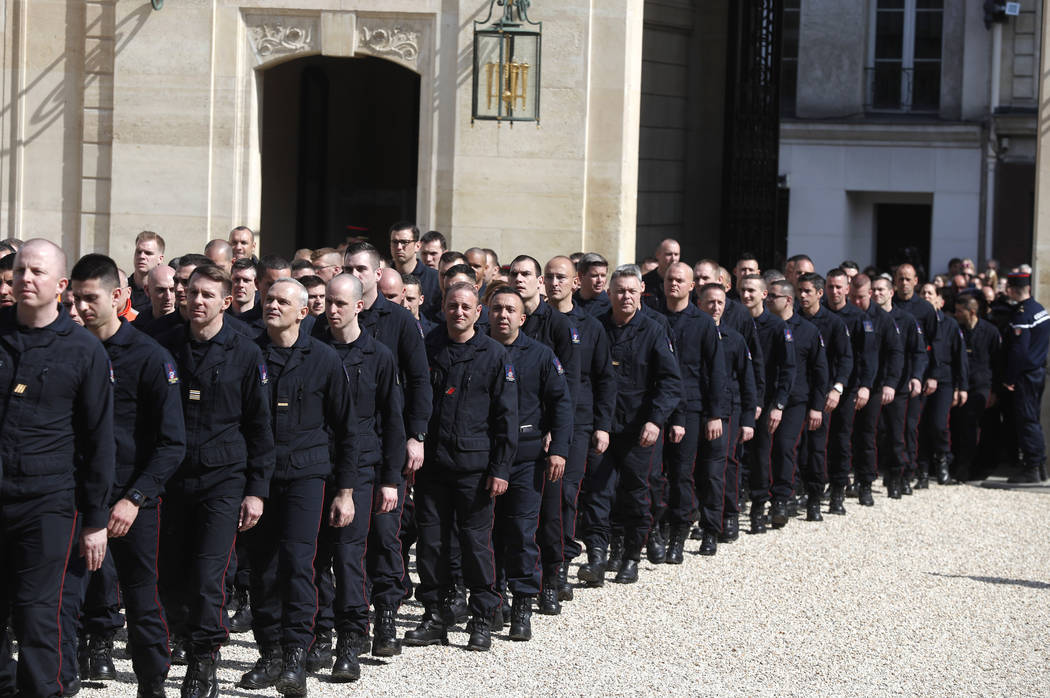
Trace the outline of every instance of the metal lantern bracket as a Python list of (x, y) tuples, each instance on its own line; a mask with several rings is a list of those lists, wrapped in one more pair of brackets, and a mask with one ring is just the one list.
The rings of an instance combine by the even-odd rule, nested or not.
[[(495, 120), (499, 126), (503, 121), (535, 121), (539, 125), (539, 103), (540, 57), (542, 22), (534, 22), (528, 16), (529, 0), (490, 0), (488, 16), (482, 21), (474, 20), (472, 103), (472, 124), (477, 120)], [(493, 22), (497, 6), (502, 9), (502, 16)], [(488, 59), (483, 59), (483, 44), (488, 53)]]

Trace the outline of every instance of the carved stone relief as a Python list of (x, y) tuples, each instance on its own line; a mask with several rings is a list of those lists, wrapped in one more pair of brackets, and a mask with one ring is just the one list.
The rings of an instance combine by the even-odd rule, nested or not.
[(245, 19), (248, 37), (253, 50), (260, 61), (265, 61), (277, 57), (320, 50), (318, 23), (319, 18), (315, 16), (267, 15), (246, 14)]
[(361, 52), (394, 60), (415, 68), (419, 57), (421, 33), (414, 29), (397, 24), (383, 26), (372, 20), (364, 18), (359, 18), (358, 39), (358, 51)]

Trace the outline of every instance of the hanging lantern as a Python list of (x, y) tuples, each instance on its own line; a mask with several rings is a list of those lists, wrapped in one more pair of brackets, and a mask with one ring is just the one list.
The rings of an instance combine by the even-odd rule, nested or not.
[[(490, 0), (489, 14), (484, 21), (474, 21), (472, 104), (472, 120), (517, 121), (539, 122), (540, 74), (542, 22), (532, 22), (527, 15), (530, 0)], [(502, 7), (502, 17), (488, 26), (496, 10), (496, 6)]]

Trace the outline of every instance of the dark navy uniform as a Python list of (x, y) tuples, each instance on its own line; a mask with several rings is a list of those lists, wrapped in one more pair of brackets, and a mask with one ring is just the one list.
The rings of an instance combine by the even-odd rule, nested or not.
[(494, 505), (486, 486), (488, 476), (508, 481), (518, 441), (517, 378), (504, 347), (490, 337), (477, 333), (464, 343), (451, 342), (446, 332), (434, 331), (427, 339), (427, 355), (430, 365), (434, 402), (427, 435), (425, 465), (417, 474), (415, 490), (416, 515), (419, 532), (417, 554), (420, 582), (415, 595), (433, 615), (451, 584), (447, 549), (454, 519), (458, 524), (464, 582), (470, 591), (469, 606), (474, 618), (489, 619), (502, 602), (495, 590), (494, 558), (491, 542)]
[(799, 452), (802, 480), (809, 495), (821, 496), (829, 480), (829, 469), (826, 460), (833, 416), (847, 408), (849, 422), (853, 417), (853, 400), (847, 399), (847, 388), (854, 373), (854, 357), (850, 333), (842, 319), (821, 304), (812, 316), (804, 315), (804, 319), (816, 326), (824, 343), (829, 376), (825, 395), (837, 385), (841, 388), (839, 403), (834, 411), (826, 412), (823, 403), (818, 409), (823, 412), (822, 422), (818, 429), (804, 433)]
[(643, 288), (641, 299), (645, 304), (654, 309), (660, 308), (665, 303), (664, 281), (657, 269), (653, 269), (642, 276)]
[(955, 390), (966, 390), (969, 382), (965, 340), (955, 318), (937, 310), (938, 327), (936, 339), (932, 343), (932, 353), (936, 359), (936, 368), (928, 376), (937, 380), (937, 390), (927, 397), (920, 425), (919, 448), (917, 467), (921, 478), (929, 473), (932, 465), (941, 484), (945, 484), (949, 478), (949, 456), (951, 449), (949, 426), (949, 416)]
[[(931, 304), (916, 293), (908, 301), (895, 294), (893, 305), (909, 313), (916, 319), (921, 336), (920, 342), (924, 345), (926, 357), (926, 369), (919, 379), (925, 391), (925, 381), (933, 377), (938, 371), (938, 358), (933, 351), (938, 335), (937, 313)], [(919, 422), (927, 400), (923, 392), (918, 397), (909, 401), (905, 430), (906, 448), (908, 459), (907, 472), (912, 474), (917, 468), (919, 441)]]
[[(690, 303), (680, 312), (671, 312), (664, 304), (661, 309), (671, 329), (681, 377), (681, 401), (669, 419), (669, 425), (685, 427), (685, 435), (678, 444), (666, 439), (664, 460), (669, 482), (669, 495), (666, 505), (654, 511), (654, 525), (662, 524), (665, 512), (672, 527), (682, 528), (687, 533), (699, 500), (700, 523), (703, 529), (717, 534), (722, 529), (722, 512), (725, 486), (726, 452), (725, 423), (730, 416), (731, 406), (726, 400), (728, 376), (718, 329), (711, 317)], [(712, 441), (705, 439), (705, 425), (712, 420), (723, 420), (723, 435)]]
[(256, 343), (226, 326), (225, 318), (221, 329), (212, 339), (202, 342), (191, 339), (188, 326), (179, 326), (160, 339), (174, 356), (178, 369), (187, 437), (186, 457), (170, 482), (162, 509), (160, 592), (174, 634), (189, 638), (194, 657), (213, 660), (220, 645), (226, 641), (224, 580), (236, 538), (241, 504), (245, 496), (267, 497), (274, 466), (274, 441), (270, 416), (270, 386), (267, 366)]
[(426, 265), (421, 261), (417, 259), (417, 264), (410, 274), (419, 280), (421, 289), (424, 299), (419, 309), (421, 318), (431, 318), (441, 311), (441, 294), (439, 273), (434, 269)]
[(602, 461), (586, 473), (580, 510), (584, 531), (583, 539), (589, 550), (605, 550), (609, 541), (612, 506), (615, 498), (623, 523), (625, 538), (624, 559), (638, 561), (651, 524), (649, 474), (657, 464), (653, 461), (655, 447), (638, 445), (643, 426), (649, 421), (661, 429), (680, 401), (681, 378), (668, 336), (662, 327), (639, 310), (625, 326), (616, 326), (610, 310), (599, 318), (609, 339), (612, 363), (617, 377), (617, 397), (609, 448)]
[(742, 303), (727, 298), (724, 312), (718, 324), (733, 330), (741, 335), (751, 356), (751, 363), (753, 371), (753, 380), (756, 391), (756, 404), (760, 406), (764, 404), (765, 384), (765, 358), (762, 345), (754, 319), (746, 307)]
[(923, 328), (916, 318), (902, 308), (895, 305), (889, 312), (900, 334), (904, 358), (894, 400), (883, 407), (879, 427), (879, 438), (882, 445), (879, 450), (879, 468), (886, 482), (890, 483), (910, 472), (912, 467), (907, 435), (909, 411), (921, 411), (921, 399), (910, 397), (909, 384), (911, 380), (923, 381), (926, 374), (927, 358)]
[(609, 311), (611, 304), (607, 291), (603, 291), (591, 299), (584, 299), (578, 290), (573, 293), (573, 299), (574, 305), (593, 317), (599, 317)]
[(900, 331), (890, 315), (872, 301), (864, 315), (874, 330), (877, 349), (877, 369), (874, 376), (869, 400), (865, 407), (858, 411), (854, 421), (853, 444), (853, 461), (856, 481), (869, 484), (874, 481), (878, 470), (876, 441), (878, 433), (877, 429), (883, 409), (882, 400), (882, 387), (891, 387), (897, 390), (904, 368), (904, 349)]
[(354, 489), (356, 493), (358, 464), (354, 434), (356, 420), (347, 375), (335, 350), (302, 332), (291, 347), (276, 346), (267, 333), (257, 340), (268, 369), (270, 406), (276, 461), (265, 511), (257, 526), (246, 535), (250, 561), (254, 637), (265, 655), (267, 648), (308, 649), (313, 640), (318, 597), (314, 581), (314, 566), (319, 528), (324, 514), (326, 480), (332, 476), (334, 489)]
[(848, 301), (838, 311), (827, 307), (827, 311), (842, 320), (848, 332), (853, 360), (853, 366), (836, 410), (830, 416), (827, 456), (826, 460), (828, 480), (833, 487), (846, 487), (849, 483), (849, 475), (852, 463), (852, 440), (855, 422), (858, 416), (855, 409), (858, 390), (865, 387), (869, 392), (869, 401), (881, 401), (881, 395), (874, 394), (882, 388), (875, 385), (875, 378), (879, 368), (879, 337), (873, 320), (863, 311)]
[[(403, 598), (405, 573), (399, 533), (405, 487), (403, 473), (406, 440), (403, 418), (403, 397), (392, 351), (363, 331), (359, 338), (350, 344), (333, 343), (349, 378), (355, 417), (359, 465), (354, 492), (355, 518), (348, 526), (335, 529), (323, 523), (316, 567), (319, 574), (334, 567), (336, 586), (320, 581), (321, 605), (317, 634), (328, 633), (333, 629), (362, 636), (367, 633), (370, 600), (378, 610), (398, 608)], [(398, 488), (398, 505), (388, 513), (373, 512), (376, 487), (391, 486)], [(366, 579), (371, 582), (371, 594), (367, 590)]]
[(734, 330), (719, 323), (719, 330), (722, 340), (723, 354), (729, 375), (725, 388), (728, 403), (731, 407), (731, 415), (725, 430), (726, 438), (726, 455), (725, 492), (723, 512), (723, 532), (728, 519), (739, 516), (740, 464), (737, 448), (740, 429), (744, 427), (755, 428), (755, 409), (758, 403), (754, 377), (752, 357), (743, 337)]
[[(59, 616), (61, 588), (67, 561), (78, 554), (73, 548), (80, 524), (94, 529), (108, 526), (110, 494), (114, 473), (113, 389), (110, 363), (101, 342), (72, 320), (61, 306), (56, 320), (44, 328), (28, 328), (18, 324), (15, 306), (0, 309), (0, 455), (4, 472), (0, 485), (0, 569), (4, 581), (0, 596), (0, 617), (11, 616), (19, 647), (16, 689), (26, 696), (50, 696), (62, 694), (59, 672), (61, 662)], [(9, 652), (0, 657), (0, 669), (9, 676), (14, 670)]]
[(576, 409), (574, 415), (574, 432), (563, 478), (562, 493), (562, 519), (564, 530), (564, 559), (566, 563), (581, 554), (581, 548), (576, 538), (577, 506), (582, 482), (589, 463), (599, 463), (604, 455), (591, 450), (591, 439), (595, 431), (611, 432), (617, 387), (612, 364), (608, 337), (599, 321), (575, 303), (568, 315), (573, 325), (580, 367), (580, 383), (576, 395)]
[[(133, 666), (139, 685), (165, 679), (169, 667), (168, 630), (164, 612), (157, 596), (157, 567), (161, 498), (166, 483), (181, 463), (185, 453), (185, 433), (177, 368), (171, 355), (151, 338), (123, 321), (118, 331), (103, 343), (111, 362), (114, 379), (114, 432), (116, 447), (116, 466), (110, 508), (123, 498), (140, 504), (135, 521), (124, 536), (110, 539), (107, 553), (114, 572), (112, 576), (93, 573), (88, 584), (81, 628), (86, 635), (100, 636), (111, 645), (114, 628), (109, 608), (116, 599), (118, 580), (128, 616), (128, 636)], [(74, 635), (63, 643), (71, 649), (77, 645)], [(73, 661), (64, 662), (71, 676), (76, 667)]]
[(979, 479), (986, 474), (984, 467), (979, 469), (975, 466), (978, 461), (979, 436), (984, 440), (985, 434), (981, 433), (980, 426), (993, 386), (997, 385), (1002, 343), (1001, 335), (994, 325), (983, 319), (979, 319), (973, 328), (961, 327), (967, 354), (969, 383), (965, 388), (969, 394), (966, 403), (952, 409), (950, 421), (951, 429), (951, 444), (953, 453), (952, 476), (960, 480)]
[[(808, 410), (823, 411), (828, 387), (828, 365), (824, 343), (817, 327), (796, 312), (786, 322), (786, 332), (794, 346), (797, 365), (795, 379), (778, 428), (773, 437), (772, 460), (772, 499), (777, 502), (785, 502), (793, 496), (795, 477), (797, 472), (799, 443), (805, 427)], [(821, 495), (824, 483), (813, 484), (807, 482), (811, 494)]]
[[(507, 491), (496, 500), (494, 534), (497, 568), (505, 577), (507, 584), (514, 597), (539, 595), (542, 584), (556, 583), (558, 568), (551, 576), (545, 559), (541, 578), (541, 541), (555, 539), (560, 555), (562, 532), (560, 502), (560, 482), (552, 483), (546, 479), (546, 456), (567, 457), (573, 430), (573, 403), (569, 393), (563, 364), (548, 346), (519, 333), (514, 342), (506, 347), (507, 357), (517, 376), (517, 386), (519, 437)], [(541, 501), (547, 488), (554, 488), (559, 496), (553, 520), (541, 517)], [(548, 449), (543, 448), (544, 436), (549, 433), (552, 437)]]
[(1050, 316), (1041, 304), (1029, 297), (1017, 305), (1009, 323), (1009, 329), (1004, 335), (1004, 383), (1013, 386), (1013, 417), (1019, 446), (1027, 469), (1037, 468), (1046, 462), (1045, 443), (1040, 420), (1040, 407), (1045, 381), (1048, 345), (1050, 341)]
[[(769, 433), (768, 425), (769, 411), (773, 409), (785, 410), (796, 378), (797, 364), (793, 335), (783, 320), (765, 309), (755, 321), (765, 359), (764, 383), (765, 387), (763, 409), (757, 424), (754, 438), (746, 450), (748, 454), (750, 495), (753, 506), (752, 514), (761, 514), (770, 497), (772, 483), (772, 454), (774, 435)], [(784, 427), (782, 423), (778, 431)]]

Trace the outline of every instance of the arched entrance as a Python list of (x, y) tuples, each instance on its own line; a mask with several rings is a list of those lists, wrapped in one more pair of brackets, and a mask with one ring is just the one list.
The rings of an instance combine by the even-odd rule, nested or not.
[(395, 220), (415, 220), (417, 196), (420, 79), (417, 73), (388, 61), (375, 58), (340, 58), (312, 56), (289, 61), (266, 70), (262, 77), (262, 184), (260, 228), (269, 251), (288, 254), (300, 247), (316, 248), (336, 244), (353, 234), (367, 237), (385, 251), (386, 230)]

